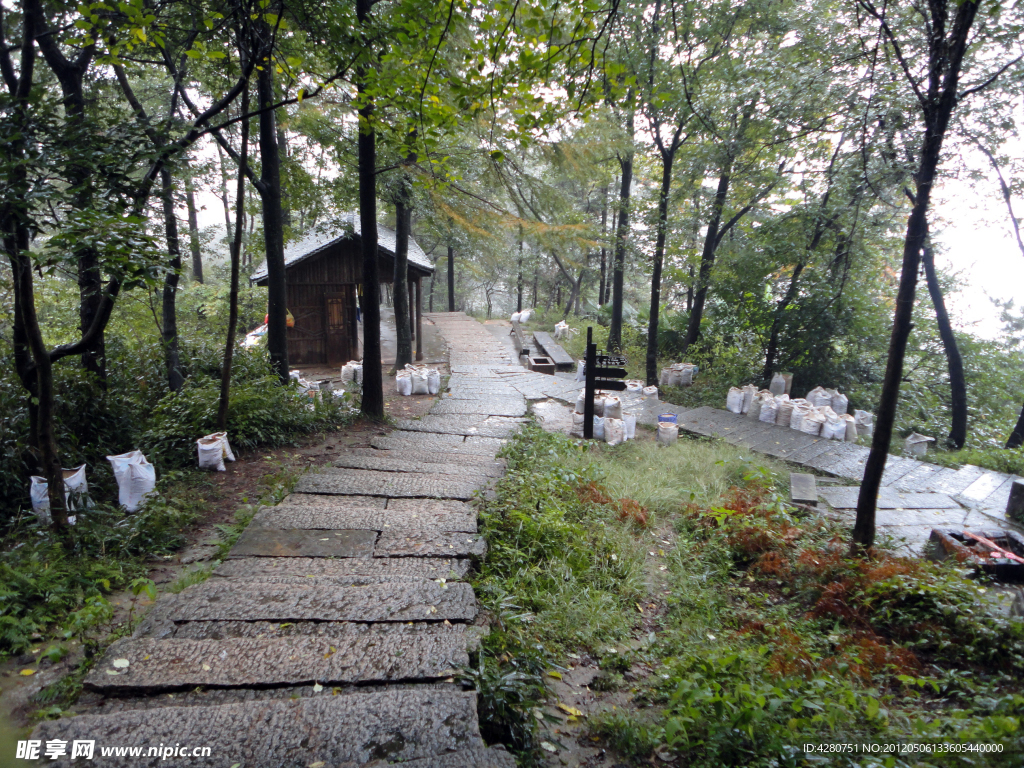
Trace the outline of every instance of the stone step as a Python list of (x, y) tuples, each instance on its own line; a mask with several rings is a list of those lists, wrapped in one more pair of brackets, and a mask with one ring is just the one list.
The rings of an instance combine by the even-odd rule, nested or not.
[(433, 405), (430, 414), (439, 415), (485, 414), (495, 416), (520, 417), (527, 413), (527, 407), (522, 397), (511, 398), (483, 397), (471, 399), (458, 399), (447, 396)]
[(228, 559), (256, 557), (284, 558), (291, 557), (330, 558), (433, 557), (482, 557), (486, 551), (486, 545), (482, 537), (474, 533), (431, 530), (385, 530), (379, 534), (374, 530), (340, 530), (254, 528), (250, 526), (228, 553)]
[(161, 597), (143, 621), (154, 625), (190, 621), (354, 621), (359, 622), (472, 621), (478, 611), (472, 587), (463, 582), (444, 584), (426, 579), (352, 579), (347, 583), (340, 579), (332, 584), (276, 583), (249, 581), (244, 590), (232, 579), (218, 578), (187, 588), (180, 593)]
[(473, 651), (487, 628), (460, 624), (448, 624), (432, 622), (386, 623), (371, 624), (347, 622), (302, 621), (298, 622), (236, 621), (199, 621), (176, 624), (173, 632), (159, 639), (222, 640), (234, 638), (248, 638), (253, 639), (297, 637), (346, 638), (345, 642), (356, 642), (363, 638), (380, 635), (389, 637), (410, 636), (420, 632), (449, 631), (465, 634), (468, 650)]
[(504, 472), (504, 465), (498, 462), (470, 464), (445, 463), (443, 455), (433, 454), (433, 461), (410, 462), (404, 459), (385, 456), (371, 456), (349, 455), (340, 456), (332, 462), (333, 467), (404, 473), (438, 474), (462, 477), (478, 475), (486, 477), (500, 477)]
[(218, 578), (235, 580), (292, 579), (300, 582), (316, 579), (323, 583), (330, 581), (346, 583), (355, 578), (417, 577), (421, 578), (458, 580), (465, 577), (470, 567), (470, 561), (460, 558), (441, 557), (437, 558), (360, 558), (338, 559), (306, 558), (242, 558), (226, 560), (215, 569), (211, 580)]
[(470, 467), (477, 465), (505, 467), (505, 460), (496, 458), (490, 455), (473, 453), (453, 453), (447, 451), (441, 456), (436, 451), (413, 448), (385, 449), (366, 448), (350, 450), (349, 455), (382, 458), (400, 459), (410, 464), (414, 464), (418, 462), (436, 462), (440, 457), (447, 464), (454, 464)]
[(475, 534), (435, 531), (389, 531), (381, 533), (374, 551), (374, 557), (472, 557), (479, 558), (485, 555), (487, 547), (486, 542), (482, 536)]
[(402, 764), (404, 768), (515, 768), (516, 762), (512, 754), (499, 747), (463, 749), (457, 752), (410, 761)]
[(108, 693), (155, 692), (196, 687), (261, 687), (318, 683), (323, 685), (447, 678), (469, 663), (464, 626), (421, 626), (414, 632), (393, 632), (374, 630), (339, 632), (323, 636), (306, 635), (209, 639), (123, 639), (113, 643), (87, 676), (83, 685), (90, 690)]
[[(459, 435), (445, 435), (417, 432), (394, 432), (387, 436), (371, 438), (371, 447), (386, 450), (396, 449), (436, 451), (438, 455), (450, 456), (460, 454), (481, 454), (493, 457), (501, 448), (503, 441), (486, 438), (465, 438)], [(487, 443), (479, 442), (487, 439)]]
[(216, 706), (168, 707), (125, 711), (107, 715), (86, 715), (41, 723), (30, 738), (42, 740), (91, 740), (98, 745), (142, 746), (143, 757), (103, 757), (97, 765), (117, 767), (184, 765), (185, 761), (165, 762), (162, 752), (145, 757), (147, 749), (161, 745), (210, 749), (210, 758), (186, 760), (189, 766), (227, 766), (238, 763), (248, 768), (304, 768), (321, 763), (332, 768), (363, 765), (377, 760), (386, 762), (424, 760), (423, 766), (441, 766), (447, 763), (430, 761), (462, 750), (479, 751), (484, 748), (478, 729), (475, 693), (432, 689), (403, 689), (333, 696), (327, 687), (320, 696), (297, 699), (270, 699)]
[(314, 557), (367, 558), (373, 555), (377, 534), (376, 530), (342, 530), (278, 529), (259, 526), (248, 526), (228, 553), (228, 558), (249, 557)]
[[(495, 417), (482, 414), (475, 414), (464, 416), (440, 416), (428, 414), (417, 420), (406, 419), (398, 421), (397, 425), (400, 430), (406, 431), (502, 438), (507, 437), (517, 430), (526, 419), (520, 418)], [(478, 397), (490, 396), (482, 394)]]
[(291, 529), (363, 529), (381, 531), (392, 529), (408, 529), (477, 532), (477, 512), (462, 502), (454, 502), (463, 506), (461, 511), (432, 511), (428, 508), (406, 510), (394, 509), (369, 509), (358, 507), (348, 507), (337, 497), (328, 497), (335, 499), (334, 504), (312, 505), (281, 505), (261, 508), (254, 517), (248, 528)]
[[(876, 509), (902, 509), (925, 510), (959, 509), (961, 507), (954, 500), (944, 494), (901, 492), (891, 488), (881, 488), (876, 498)], [(818, 493), (835, 509), (856, 509), (860, 487), (836, 487), (820, 489)]]
[[(280, 503), (294, 506), (299, 505), (307, 506), (329, 504), (338, 501), (326, 496), (317, 496), (312, 494), (292, 493), (283, 498)], [(378, 496), (369, 496), (349, 495), (344, 499), (344, 503), (352, 507), (379, 509), (383, 509), (387, 506), (388, 498)]]
[(473, 498), (474, 492), (485, 487), (488, 481), (488, 477), (477, 475), (459, 479), (452, 476), (421, 473), (401, 473), (354, 469), (325, 470), (318, 474), (306, 474), (300, 478), (294, 489), (295, 493), (305, 493), (331, 495), (374, 495), (390, 497), (420, 497), (465, 500)]

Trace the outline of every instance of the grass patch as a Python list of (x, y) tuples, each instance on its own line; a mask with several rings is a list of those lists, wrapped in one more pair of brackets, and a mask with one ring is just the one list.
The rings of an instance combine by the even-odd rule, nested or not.
[[(649, 765), (655, 754), (684, 766), (1019, 766), (1024, 749), (1024, 623), (991, 615), (981, 597), (982, 583), (968, 580), (955, 564), (939, 565), (878, 550), (867, 560), (848, 558), (848, 530), (787, 504), (780, 488), (781, 466), (753, 461), (747, 453), (719, 442), (682, 440), (666, 449), (644, 440), (615, 447), (584, 444), (528, 426), (505, 451), (510, 471), (480, 515), (491, 552), (474, 586), (497, 619), (475, 672), (491, 676), (480, 688), (485, 727), (507, 737), (525, 766), (537, 761), (537, 708), (545, 698), (543, 669), (557, 666), (571, 652), (600, 660), (601, 673), (591, 689), (627, 691), (632, 703), (592, 715), (588, 729), (626, 759)], [(911, 752), (804, 754), (803, 743), (909, 744)], [(640, 600), (660, 603), (656, 622), (636, 610)], [(611, 655), (608, 644), (635, 650)], [(969, 748), (984, 743), (988, 753)]]
[(936, 450), (928, 453), (927, 458), (929, 462), (957, 469), (968, 464), (998, 472), (1017, 475), (1024, 475), (1024, 449), (1007, 449), (994, 447), (981, 449), (967, 449), (959, 451), (950, 451)]

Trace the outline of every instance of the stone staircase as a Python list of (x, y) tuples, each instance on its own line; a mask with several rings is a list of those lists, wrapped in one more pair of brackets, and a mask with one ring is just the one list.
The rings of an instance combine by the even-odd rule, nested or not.
[[(519, 368), (487, 330), (460, 313), (426, 315), (447, 339), (453, 372), (449, 390), (424, 419), (401, 422), (398, 430), (372, 441), (373, 447), (339, 456), (334, 467), (302, 477), (293, 494), (277, 507), (261, 508), (227, 557), (207, 581), (160, 598), (132, 636), (113, 643), (88, 674), (83, 685), (98, 699), (88, 713), (40, 724), (31, 737), (44, 743), (68, 742), (66, 753), (47, 765), (146, 766), (216, 766), (246, 768), (333, 768), (400, 763), (411, 768), (513, 768), (515, 759), (500, 746), (487, 747), (480, 736), (475, 694), (455, 679), (484, 633), (474, 592), (464, 578), (485, 549), (470, 500), (503, 473), (503, 463), (494, 456), (527, 411), (523, 396), (478, 365)], [(93, 759), (70, 758), (74, 741), (94, 741)], [(109, 748), (138, 749), (138, 754), (102, 753)]]

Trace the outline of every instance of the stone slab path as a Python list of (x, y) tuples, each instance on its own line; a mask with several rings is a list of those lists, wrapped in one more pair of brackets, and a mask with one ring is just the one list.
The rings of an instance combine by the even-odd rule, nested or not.
[[(332, 467), (302, 476), (293, 493), (276, 507), (263, 507), (209, 580), (160, 598), (131, 637), (115, 642), (87, 675), (84, 687), (104, 697), (91, 713), (39, 724), (32, 739), (95, 740), (99, 766), (151, 766), (179, 764), (147, 749), (167, 746), (210, 747), (210, 757), (188, 758), (187, 765), (253, 768), (335, 768), (398, 763), (411, 768), (514, 768), (514, 758), (500, 746), (487, 747), (481, 738), (474, 691), (464, 690), (454, 679), (483, 634), (476, 597), (464, 577), (486, 550), (470, 501), (502, 475), (505, 463), (494, 456), (526, 414), (527, 396), (544, 387), (516, 380), (522, 369), (498, 340), (476, 321), (461, 313), (426, 314), (447, 345), (452, 372), (449, 387), (425, 418), (399, 422), (396, 432), (372, 440), (372, 448), (340, 455)], [(141, 756), (99, 757), (99, 747), (143, 747)], [(545, 376), (558, 392), (568, 383)], [(72, 765), (66, 756), (46, 764)]]

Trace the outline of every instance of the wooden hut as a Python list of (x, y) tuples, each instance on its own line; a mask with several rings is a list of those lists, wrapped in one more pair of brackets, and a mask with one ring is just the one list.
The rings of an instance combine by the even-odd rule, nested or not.
[[(350, 215), (329, 227), (319, 227), (285, 249), (285, 260), (288, 309), (294, 318), (294, 325), (287, 330), (289, 363), (293, 365), (322, 365), (337, 366), (362, 357), (358, 308), (362, 282), (362, 264), (359, 217)], [(422, 360), (421, 316), (422, 279), (433, 273), (433, 266), (418, 244), (410, 237), (408, 251), (408, 274), (409, 306), (414, 309), (410, 321), (416, 346), (416, 360)], [(396, 233), (378, 224), (378, 258), (380, 283), (393, 282)], [(264, 265), (251, 276), (251, 282), (261, 286), (268, 285), (267, 269)]]

